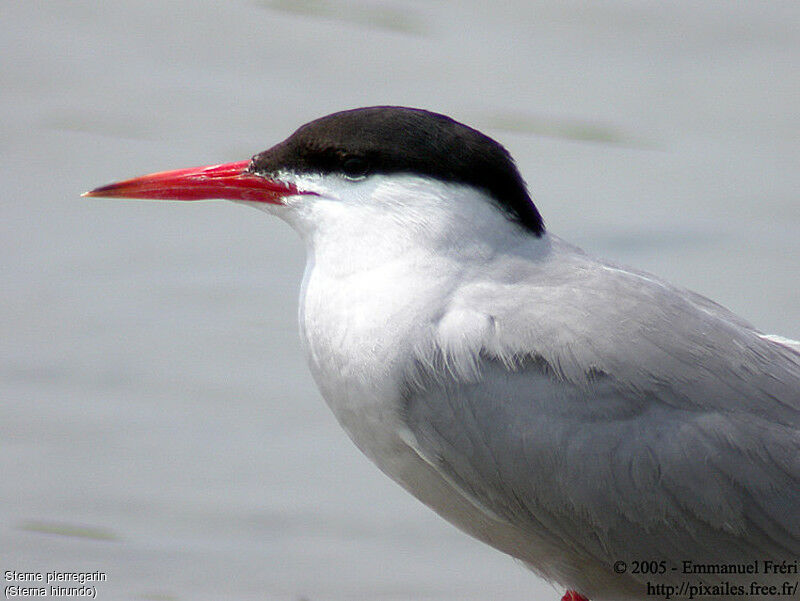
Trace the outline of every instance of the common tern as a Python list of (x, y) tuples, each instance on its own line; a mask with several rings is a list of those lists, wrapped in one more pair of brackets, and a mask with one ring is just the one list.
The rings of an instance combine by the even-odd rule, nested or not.
[(800, 342), (767, 335), (715, 302), (644, 272), (593, 257), (548, 232), (508, 151), (493, 139), (446, 116), (418, 109), (383, 106), (341, 111), (306, 124), (282, 142), (247, 161), (157, 173), (97, 188), (86, 196), (190, 200), (227, 199), (251, 205), (285, 220), (303, 239), (309, 254), (299, 300), (300, 334), (310, 370), (326, 402), (356, 445), (388, 476), (461, 530), (524, 562), (542, 577), (569, 588), (563, 599), (624, 600), (685, 597), (732, 600), (743, 596), (796, 598), (800, 552)]

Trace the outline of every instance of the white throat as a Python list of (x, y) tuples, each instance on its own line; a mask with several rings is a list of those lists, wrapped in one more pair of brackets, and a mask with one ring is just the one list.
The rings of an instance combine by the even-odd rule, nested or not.
[(306, 176), (293, 181), (301, 190), (317, 192), (318, 196), (301, 195), (288, 199), (286, 207), (277, 207), (274, 213), (288, 222), (305, 240), (309, 256), (314, 255), (316, 263), (343, 275), (350, 272), (384, 266), (397, 260), (407, 260), (409, 252), (440, 257), (447, 256), (460, 262), (468, 261), (477, 253), (482, 256), (493, 251), (493, 247), (514, 244), (524, 233), (503, 214), (481, 191), (469, 186), (450, 184), (414, 175), (374, 175), (356, 182), (339, 176)]
[(306, 242), (308, 257), (299, 306), (300, 331), (310, 368), (328, 404), (359, 447), (372, 458), (385, 451), (373, 447), (388, 441), (387, 431), (399, 427), (392, 414), (407, 365), (427, 349), (411, 348), (412, 340), (423, 345), (437, 335), (441, 319), (459, 286), (482, 277), (497, 255), (517, 252), (522, 245), (529, 253), (532, 236), (510, 221), (480, 190), (410, 175), (375, 175), (356, 182), (336, 175), (297, 178), (294, 182), (299, 188), (318, 194), (292, 196), (284, 206), (269, 210), (289, 223)]

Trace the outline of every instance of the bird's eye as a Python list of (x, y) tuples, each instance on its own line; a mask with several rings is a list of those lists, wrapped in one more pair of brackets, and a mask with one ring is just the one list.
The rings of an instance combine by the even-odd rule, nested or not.
[(369, 163), (362, 157), (347, 157), (342, 164), (342, 170), (345, 176), (350, 179), (360, 179), (366, 176), (369, 171)]

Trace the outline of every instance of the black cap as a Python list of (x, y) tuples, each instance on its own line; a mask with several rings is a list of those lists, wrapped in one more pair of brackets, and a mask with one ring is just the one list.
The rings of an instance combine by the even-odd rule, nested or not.
[(270, 175), (285, 170), (301, 173), (338, 173), (355, 178), (373, 174), (408, 173), (430, 177), (446, 182), (466, 184), (482, 189), (508, 217), (538, 237), (545, 231), (543, 221), (527, 191), (526, 185), (508, 151), (499, 143), (478, 131), (441, 114), (407, 107), (377, 106), (337, 112), (305, 124), (284, 141), (254, 157), (248, 170), (261, 175)]

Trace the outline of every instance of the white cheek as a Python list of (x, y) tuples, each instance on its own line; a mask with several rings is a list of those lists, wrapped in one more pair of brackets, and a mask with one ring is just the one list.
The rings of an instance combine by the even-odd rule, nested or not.
[(352, 195), (358, 189), (357, 182), (336, 174), (327, 174), (305, 173), (299, 174), (286, 171), (276, 173), (276, 179), (296, 187), (301, 194), (312, 195), (331, 200), (341, 200)]

